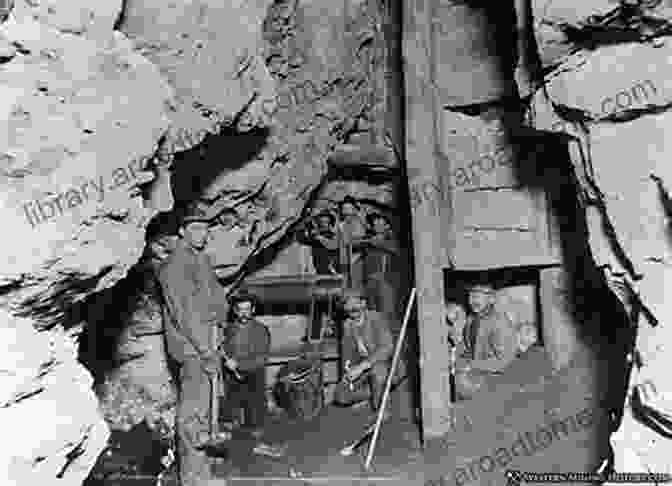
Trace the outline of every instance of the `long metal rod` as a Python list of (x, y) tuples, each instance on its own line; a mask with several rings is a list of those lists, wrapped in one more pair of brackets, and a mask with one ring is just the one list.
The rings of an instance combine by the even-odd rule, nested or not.
[[(219, 372), (209, 376), (211, 396), (210, 399), (210, 437), (213, 442), (218, 438), (219, 426), (218, 422), (219, 406)], [(211, 349), (217, 349), (218, 343), (218, 325), (214, 324), (211, 328)]]
[(365, 464), (365, 469), (368, 470), (370, 466), (381, 426), (386, 403), (389, 396), (394, 375), (400, 358), (402, 346), (405, 339), (406, 332), (412, 309), (416, 296), (416, 288), (414, 287), (411, 291), (407, 305), (404, 318), (398, 339), (397, 338), (396, 348), (393, 357), (392, 363), (387, 377), (385, 389), (380, 403), (376, 422), (368, 452)]

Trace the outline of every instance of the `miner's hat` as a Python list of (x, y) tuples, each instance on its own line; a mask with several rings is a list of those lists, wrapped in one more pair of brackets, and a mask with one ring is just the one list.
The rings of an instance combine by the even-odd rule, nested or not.
[(480, 277), (468, 282), (465, 286), (467, 291), (480, 291), (486, 293), (491, 293), (495, 291), (498, 287), (497, 282), (493, 280), (486, 277)]
[(232, 294), (229, 298), (229, 302), (231, 306), (233, 306), (241, 302), (251, 302), (254, 307), (256, 307), (258, 303), (258, 298), (252, 293), (245, 289), (242, 289)]
[(315, 215), (315, 218), (318, 219), (322, 217), (326, 217), (330, 219), (330, 224), (335, 224), (336, 220), (336, 219), (335, 215), (331, 212), (325, 209), (319, 212)]
[(185, 214), (182, 220), (182, 225), (186, 225), (190, 223), (197, 222), (210, 223), (211, 221), (206, 212), (202, 207), (197, 206), (193, 206), (186, 209)]
[(356, 299), (360, 300), (367, 301), (367, 296), (363, 289), (359, 287), (351, 287), (344, 289), (341, 295), (341, 303), (344, 304), (350, 299)]

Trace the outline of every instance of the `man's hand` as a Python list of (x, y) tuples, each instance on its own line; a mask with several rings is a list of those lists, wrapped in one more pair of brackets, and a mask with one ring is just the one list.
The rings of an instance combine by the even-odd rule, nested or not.
[(367, 361), (362, 361), (362, 362), (354, 366), (348, 370), (347, 377), (350, 382), (354, 382), (365, 372), (371, 368), (371, 364)]
[(226, 367), (233, 371), (237, 370), (239, 365), (237, 361), (233, 358), (229, 357), (225, 357), (224, 364)]
[(201, 363), (202, 367), (207, 374), (211, 376), (218, 373), (221, 365), (218, 356), (213, 353), (208, 353), (203, 355), (201, 359)]

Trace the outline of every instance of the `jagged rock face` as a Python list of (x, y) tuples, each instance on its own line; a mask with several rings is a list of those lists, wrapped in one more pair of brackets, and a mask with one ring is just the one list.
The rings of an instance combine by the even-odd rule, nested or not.
[[(562, 11), (553, 12), (555, 3), (551, 3), (538, 20), (546, 25), (538, 31), (546, 63), (558, 65), (547, 77), (546, 93), (538, 92), (533, 103), (534, 119), (537, 128), (568, 133), (574, 138), (570, 150), (588, 220), (589, 242), (594, 258), (615, 288), (626, 289), (618, 294), (628, 310), (641, 304), (645, 311), (635, 320), (638, 327), (636, 347), (643, 366), (632, 373), (629, 390), (648, 381), (654, 384), (658, 394), (647, 403), (668, 414), (672, 412), (672, 384), (664, 356), (672, 335), (672, 307), (665, 300), (666, 283), (672, 279), (669, 263), (672, 243), (669, 222), (672, 211), (668, 192), (672, 179), (668, 161), (672, 134), (672, 96), (669, 61), (672, 45), (669, 35), (672, 17), (669, 2), (629, 2), (631, 6), (616, 6), (608, 2), (565, 2)], [(612, 438), (616, 458), (616, 470), (630, 472), (670, 472), (669, 440), (638, 421), (628, 405), (619, 430)], [(552, 51), (548, 33), (551, 28), (564, 32), (564, 47), (580, 47), (568, 57), (563, 49)]]
[[(0, 30), (4, 63), (0, 71), (2, 77), (4, 138), (2, 144), (3, 219), (14, 233), (3, 242), (2, 303), (6, 310), (25, 313), (30, 318), (18, 319), (7, 313), (2, 322), (3, 343), (11, 345), (11, 351), (3, 352), (3, 411), (0, 415), (7, 442), (0, 475), (2, 484), (53, 483), (58, 476), (64, 484), (81, 484), (109, 436), (91, 387), (91, 375), (77, 362), (76, 337), (63, 336), (53, 325), (74, 319), (71, 313), (86, 296), (114, 285), (138, 259), (143, 251), (145, 227), (157, 211), (171, 208), (170, 177), (166, 164), (154, 158), (159, 142), (176, 120), (174, 91), (158, 67), (143, 57), (124, 35), (111, 30), (121, 13), (121, 2), (90, 2), (84, 5), (55, 1), (19, 2)], [(241, 84), (237, 93), (223, 93), (218, 114), (231, 121), (252, 98), (257, 87)], [(213, 67), (228, 75), (235, 70), (239, 59), (220, 43), (216, 49), (227, 54)], [(48, 342), (70, 344), (72, 352), (55, 355)], [(232, 7), (224, 6), (230, 24), (239, 19)], [(219, 76), (203, 72), (202, 83), (215, 83)], [(247, 48), (253, 43), (239, 37), (237, 45)], [(253, 72), (264, 72), (258, 62)], [(138, 186), (147, 190), (145, 199)]]
[[(47, 9), (36, 13), (21, 3), (0, 29), (4, 44), (14, 47), (0, 69), (2, 81), (2, 168), (0, 178), (3, 187), (2, 218), (13, 233), (2, 241), (2, 343), (11, 345), (11, 352), (3, 352), (2, 394), (6, 403), (0, 415), (5, 431), (4, 464), (0, 471), (2, 484), (52, 483), (59, 477), (65, 485), (81, 483), (107, 441), (108, 429), (99, 413), (97, 400), (91, 388), (91, 376), (77, 360), (76, 345), (79, 338), (65, 336), (58, 328), (78, 323), (76, 302), (117, 282), (142, 254), (145, 227), (157, 210), (143, 198), (137, 186), (150, 184), (154, 177), (151, 159), (170, 122), (166, 106), (173, 94), (155, 66), (134, 51), (127, 38), (110, 30), (119, 11), (114, 11), (114, 2), (78, 9), (65, 3), (33, 6)], [(70, 350), (56, 355), (53, 346), (71, 346)], [(87, 21), (103, 19), (94, 30)]]
[(122, 11), (123, 0), (95, 0), (91, 2), (82, 3), (59, 0), (34, 1), (18, 0), (14, 3), (13, 14), (16, 18), (29, 18), (57, 29), (62, 32), (67, 33), (83, 35), (91, 39), (107, 40), (110, 34), (113, 29), (114, 25)]
[[(132, 269), (128, 277), (113, 289), (112, 299), (94, 302), (103, 322), (98, 322), (98, 326), (104, 325), (106, 334), (91, 345), (109, 345), (110, 339), (116, 343), (116, 348), (110, 352), (114, 365), (109, 369), (101, 370), (101, 383), (95, 388), (106, 420), (112, 430), (126, 431), (144, 421), (161, 436), (168, 440), (174, 429), (174, 407), (176, 403), (176, 391), (165, 353), (162, 302), (155, 281), (146, 265), (142, 263)], [(111, 307), (118, 311), (111, 318), (104, 310)], [(94, 351), (93, 356), (101, 354)]]
[(0, 422), (3, 432), (1, 442), (3, 453), (0, 462), (0, 483), (8, 485), (41, 484), (54, 484), (60, 476), (62, 484), (74, 485), (82, 483), (106, 442), (109, 429), (99, 415), (96, 397), (91, 390), (92, 378), (77, 360), (77, 336), (82, 327), (71, 328), (67, 333), (60, 326), (49, 332), (37, 332), (31, 319), (18, 318), (3, 310), (0, 313), (1, 354), (0, 371), (2, 378), (0, 389)]
[(274, 84), (261, 57), (261, 31), (267, 8), (272, 0), (263, 0), (252, 2), (220, 2), (209, 0), (165, 2), (158, 0), (130, 0), (125, 3), (124, 14), (118, 27), (134, 41), (137, 49), (160, 68), (162, 74), (175, 90), (176, 98), (171, 110), (171, 125), (161, 151), (165, 156), (189, 149), (202, 142), (208, 133), (218, 133), (223, 126), (236, 122), (236, 128), (242, 132), (269, 122), (267, 114), (276, 106)]
[[(373, 75), (384, 60), (372, 48), (372, 40), (383, 33), (376, 27), (380, 12), (374, 2), (354, 2), (350, 5), (319, 0), (310, 2), (276, 1), (268, 7), (264, 21), (262, 57), (278, 87), (277, 105), (262, 103), (262, 111), (272, 122), (265, 131), (253, 130), (243, 135), (236, 131), (228, 131), (207, 137), (197, 149), (176, 154), (174, 168), (180, 175), (175, 182), (174, 191), (177, 202), (200, 198), (211, 215), (219, 217), (207, 250), (213, 256), (219, 277), (228, 278), (238, 273), (243, 264), (280, 239), (297, 219), (327, 171), (326, 161), (330, 152), (371, 108), (375, 85)], [(189, 169), (207, 163), (209, 174)]]
[[(82, 37), (63, 33), (28, 19), (13, 19), (2, 25), (1, 34), (26, 51), (4, 65), (0, 74), (3, 78), (5, 139), (2, 148), (3, 220), (12, 228), (14, 237), (3, 241), (2, 282), (22, 287), (2, 297), (4, 303), (39, 314), (42, 319), (54, 322), (61, 318), (67, 305), (114, 283), (137, 261), (144, 246), (144, 228), (156, 210), (145, 204), (137, 187), (155, 179), (149, 162), (169, 124), (165, 106), (172, 92), (152, 64), (133, 52), (130, 43), (121, 35), (110, 36), (108, 47), (102, 47)], [(94, 279), (78, 289), (70, 285), (86, 278)], [(58, 295), (60, 311), (52, 307)]]

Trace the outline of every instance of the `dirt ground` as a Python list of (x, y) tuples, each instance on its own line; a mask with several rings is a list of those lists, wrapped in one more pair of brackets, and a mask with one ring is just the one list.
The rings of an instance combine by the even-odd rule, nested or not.
[[(407, 477), (402, 476), (404, 466), (422, 459), (420, 447), (420, 435), (418, 427), (407, 421), (393, 420), (384, 424), (381, 430), (372, 467), (368, 473), (363, 469), (368, 443), (351, 456), (343, 458), (339, 451), (347, 444), (359, 436), (366, 425), (376, 417), (366, 410), (353, 410), (329, 405), (320, 415), (308, 423), (301, 423), (279, 416), (268, 426), (266, 439), (268, 443), (287, 446), (285, 456), (277, 459), (254, 454), (252, 449), (256, 443), (243, 431), (234, 435), (231, 445), (231, 456), (229, 462), (215, 465), (218, 477), (231, 477), (231, 484), (259, 485), (280, 484), (307, 484), (305, 479), (290, 481), (292, 477), (312, 478), (323, 484), (378, 484), (374, 481), (363, 481), (368, 477), (398, 478), (397, 482), (384, 479), (384, 484), (410, 484)], [(261, 477), (268, 478), (262, 481), (253, 479)]]
[[(370, 471), (363, 469), (368, 443), (352, 456), (342, 457), (339, 452), (346, 444), (355, 439), (373, 418), (367, 408), (355, 410), (333, 406), (326, 407), (319, 416), (307, 423), (292, 421), (285, 416), (272, 416), (267, 427), (266, 442), (286, 446), (286, 455), (280, 459), (257, 455), (252, 452), (255, 443), (245, 431), (236, 432), (231, 443), (231, 454), (229, 460), (220, 460), (212, 466), (218, 478), (228, 478), (228, 485), (359, 485), (394, 486), (433, 485), (506, 485), (506, 469), (512, 468), (538, 472), (582, 472), (594, 470), (605, 455), (605, 446), (608, 442), (605, 413), (599, 384), (609, 384), (608, 368), (586, 354), (570, 367), (552, 376), (539, 376), (538, 370), (522, 362), (519, 373), (455, 407), (455, 427), (446, 437), (421, 444), (418, 425), (394, 417), (383, 425)], [(495, 464), (495, 451), (510, 450), (522, 437), (529, 437), (530, 454), (521, 454), (505, 464)], [(546, 437), (542, 444), (540, 432), (548, 431), (551, 423), (564, 420), (567, 428), (564, 433)], [(98, 482), (95, 486), (127, 486), (124, 480), (117, 479), (113, 482)], [(177, 486), (174, 477), (166, 477), (163, 486)], [(137, 486), (141, 482), (128, 480), (128, 486)], [(588, 420), (577, 426), (576, 417)]]

